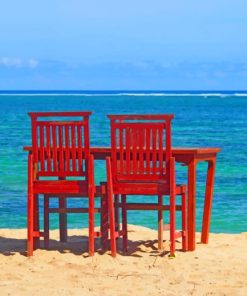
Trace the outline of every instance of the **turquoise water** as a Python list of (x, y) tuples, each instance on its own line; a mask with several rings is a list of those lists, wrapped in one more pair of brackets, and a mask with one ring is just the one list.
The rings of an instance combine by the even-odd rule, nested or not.
[[(106, 114), (121, 113), (174, 113), (175, 117), (172, 127), (173, 135), (173, 146), (197, 146), (220, 147), (222, 152), (218, 153), (211, 227), (212, 232), (228, 232), (233, 233), (247, 231), (247, 94), (238, 95), (226, 92), (219, 94), (210, 93), (206, 94), (194, 93), (181, 94), (167, 93), (156, 93), (152, 94), (147, 92), (122, 94), (115, 92), (104, 92), (80, 94), (76, 92), (72, 94), (55, 92), (51, 95), (47, 94), (6, 94), (0, 93), (0, 228), (26, 228), (27, 157), (27, 153), (23, 151), (23, 146), (31, 144), (30, 131), (30, 122), (27, 112), (31, 111), (86, 110), (93, 111), (90, 121), (91, 129), (91, 145), (98, 146), (109, 146), (109, 124)], [(197, 193), (197, 230), (200, 230), (206, 171), (206, 163), (198, 164)], [(156, 229), (156, 213), (129, 212), (129, 223), (144, 225)], [(87, 225), (86, 215), (72, 214), (69, 218), (69, 227), (83, 227)], [(96, 181), (105, 180), (105, 162), (96, 162)], [(186, 168), (177, 164), (177, 177), (179, 182), (183, 182), (187, 179)], [(57, 215), (52, 214), (51, 219), (52, 228), (57, 227)], [(85, 202), (78, 199), (77, 204)]]

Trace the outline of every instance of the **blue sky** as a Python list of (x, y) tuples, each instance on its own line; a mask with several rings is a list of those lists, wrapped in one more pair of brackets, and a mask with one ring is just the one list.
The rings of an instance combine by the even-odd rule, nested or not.
[(102, 1), (56, 0), (33, 1), (29, 0), (12, 0), (1, 3), (0, 18), (0, 89), (35, 89), (66, 89), (95, 90), (114, 89), (143, 90), (147, 89), (160, 90), (208, 90), (247, 89), (247, 0), (209, 0), (205, 1), (191, 0), (175, 0), (171, 1), (159, 0), (128, 0), (122, 1), (106, 0)]

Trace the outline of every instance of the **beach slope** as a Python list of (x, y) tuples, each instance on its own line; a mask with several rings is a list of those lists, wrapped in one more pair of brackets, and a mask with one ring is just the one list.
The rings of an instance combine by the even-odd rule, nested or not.
[[(87, 230), (70, 230), (68, 243), (57, 243), (58, 231), (51, 231), (51, 250), (37, 250), (32, 258), (24, 257), (26, 230), (0, 229), (0, 295), (95, 295), (149, 295), (238, 295), (247, 295), (247, 233), (235, 234), (210, 234), (210, 241), (208, 245), (197, 244), (196, 251), (183, 253), (177, 250), (176, 259), (169, 259), (167, 251), (161, 252), (157, 251), (157, 232), (143, 227), (130, 225), (129, 230), (129, 244), (130, 248), (126, 256), (119, 254), (115, 260), (107, 253), (97, 252), (94, 257), (88, 257), (87, 250)], [(196, 239), (199, 241), (199, 234)], [(121, 239), (118, 244), (121, 246)]]

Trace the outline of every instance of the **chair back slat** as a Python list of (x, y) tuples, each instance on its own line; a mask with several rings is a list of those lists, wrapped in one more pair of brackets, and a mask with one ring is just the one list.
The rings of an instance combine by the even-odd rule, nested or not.
[[(29, 113), (32, 119), (32, 147), (34, 162), (36, 166), (36, 173), (37, 177), (58, 177), (62, 178), (72, 176), (83, 176), (87, 178), (87, 165), (90, 151), (89, 148), (89, 116), (92, 112), (51, 112), (33, 113)], [(49, 117), (56, 117), (53, 119), (47, 118)]]
[(158, 152), (156, 148), (157, 140), (156, 135), (157, 137), (157, 129), (154, 128), (150, 131), (152, 131), (152, 170), (154, 175), (156, 172), (156, 158), (157, 152)]
[(120, 171), (124, 172), (126, 167), (124, 161), (124, 155), (123, 146), (124, 148), (123, 139), (123, 131), (121, 128), (119, 131), (119, 140), (120, 154), (120, 158), (119, 163), (120, 161), (119, 167)]
[(132, 132), (132, 140), (131, 144), (133, 157), (132, 155), (132, 168), (133, 174), (138, 174), (139, 170), (138, 171), (139, 164), (137, 158), (137, 152), (138, 154), (137, 148), (139, 145), (138, 146), (137, 136), (138, 134), (136, 129), (135, 128)]
[(59, 171), (64, 172), (64, 163), (63, 146), (63, 141), (64, 137), (63, 135), (64, 129), (63, 131), (63, 126), (59, 125), (58, 129), (58, 133), (59, 143), (58, 142), (59, 148), (58, 147), (59, 153), (58, 152), (59, 157)]
[(131, 163), (132, 165), (131, 158), (131, 140), (130, 142), (131, 133), (129, 128), (126, 128), (126, 135), (125, 139), (126, 143), (125, 147), (126, 153), (126, 175), (129, 175), (131, 172)]
[(52, 171), (51, 168), (51, 137), (50, 128), (49, 124), (45, 124), (44, 126), (46, 131), (46, 141), (47, 145), (46, 152), (47, 170), (48, 173)]
[(139, 148), (139, 169), (140, 167), (139, 171), (140, 175), (143, 175), (144, 173), (144, 150), (145, 134), (145, 130), (140, 128), (139, 131), (139, 145), (140, 143)]
[(39, 131), (40, 135), (39, 134), (40, 146), (40, 158), (41, 170), (44, 170), (45, 169), (44, 165), (45, 165), (44, 145), (44, 125), (40, 125), (39, 127)]
[(168, 167), (171, 155), (171, 121), (174, 115), (109, 115), (111, 122), (111, 139), (112, 151), (111, 149), (113, 179), (116, 181), (129, 181), (133, 180), (146, 181), (146, 180), (155, 181), (166, 178), (169, 172)]
[[(50, 127), (52, 128), (51, 133), (52, 131), (52, 144), (51, 148), (52, 152), (53, 166), (53, 172), (56, 174), (58, 172), (57, 161), (57, 142), (56, 127), (57, 126), (53, 125)], [(42, 169), (40, 173), (42, 174)], [(37, 150), (39, 149), (37, 146)]]
[(81, 126), (79, 125), (77, 125), (77, 133), (78, 149), (78, 164), (79, 168), (82, 168), (83, 170), (83, 164), (82, 157), (83, 153), (82, 146), (82, 139)]
[(71, 126), (71, 138), (72, 154), (72, 170), (75, 171), (76, 171), (76, 150), (75, 135), (75, 126), (73, 126), (75, 125)]
[(144, 147), (146, 151), (145, 156), (146, 154), (146, 162), (144, 162), (145, 170), (145, 172), (148, 176), (150, 172), (150, 129), (148, 126), (145, 130), (144, 128), (146, 137), (144, 145)]
[(163, 159), (163, 132), (162, 128), (159, 128), (158, 133), (158, 151), (159, 163), (158, 161), (159, 166), (159, 170), (162, 175), (163, 165), (162, 166)]
[(69, 146), (70, 148), (69, 139), (69, 127), (67, 124), (65, 127), (65, 170), (68, 171), (69, 171), (70, 167), (70, 153)]

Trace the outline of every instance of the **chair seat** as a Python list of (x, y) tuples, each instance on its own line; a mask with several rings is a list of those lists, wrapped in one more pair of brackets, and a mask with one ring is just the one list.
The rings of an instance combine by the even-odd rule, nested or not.
[[(151, 183), (145, 182), (146, 183), (140, 182), (120, 182), (116, 183), (117, 182), (113, 183), (113, 190), (114, 194), (136, 195), (165, 195), (169, 195), (170, 190), (169, 187), (166, 182), (156, 182), (158, 183), (150, 182)], [(175, 194), (177, 195), (181, 195), (181, 194), (186, 192), (186, 185), (176, 185), (176, 189)]]
[(53, 194), (51, 193), (58, 194), (62, 194), (60, 193), (67, 194), (75, 194), (88, 196), (88, 182), (86, 181), (72, 180), (38, 180), (33, 182), (33, 188), (34, 194)]

